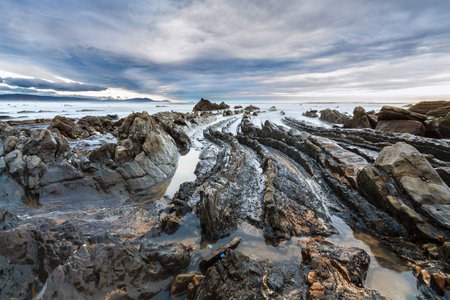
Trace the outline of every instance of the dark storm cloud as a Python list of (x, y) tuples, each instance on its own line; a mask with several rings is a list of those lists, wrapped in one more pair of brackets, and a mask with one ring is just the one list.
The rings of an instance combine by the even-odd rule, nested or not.
[[(0, 2), (0, 69), (40, 78), (51, 79), (49, 75), (43, 77), (40, 70), (90, 85), (58, 83), (56, 87), (47, 87), (48, 81), (15, 81), (16, 86), (53, 89), (59, 91), (102, 91), (100, 86), (115, 87), (181, 99), (198, 98), (204, 92), (216, 97), (229, 98), (237, 95), (252, 98), (285, 93), (298, 94), (315, 90), (325, 91), (336, 88), (352, 91), (356, 88), (365, 90), (398, 89), (443, 83), (448, 80), (445, 64), (449, 62), (450, 32), (450, 1), (384, 0), (368, 1), (225, 1), (214, 0), (192, 1), (4, 1)], [(26, 74), (13, 69), (19, 64), (35, 66), (35, 73)]]
[(86, 84), (82, 84), (75, 82), (51, 82), (44, 80), (35, 78), (31, 79), (25, 78), (13, 78), (4, 78), (3, 82), (10, 86), (25, 88), (48, 89), (58, 91), (71, 91), (75, 92), (92, 91), (102, 91), (107, 89), (101, 86)]

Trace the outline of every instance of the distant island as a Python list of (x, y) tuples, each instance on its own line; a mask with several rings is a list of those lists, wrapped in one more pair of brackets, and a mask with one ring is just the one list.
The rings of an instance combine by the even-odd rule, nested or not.
[(121, 99), (123, 100), (108, 98), (110, 99), (102, 99), (91, 97), (84, 97), (62, 96), (46, 96), (23, 94), (5, 94), (0, 96), (0, 101), (12, 100), (19, 101), (17, 100), (32, 101), (54, 101), (77, 102), (81, 101), (98, 102), (125, 102), (123, 101), (130, 102), (140, 102), (144, 103), (144, 102), (167, 103), (171, 103), (171, 100), (163, 100), (159, 101), (148, 98), (139, 98)]

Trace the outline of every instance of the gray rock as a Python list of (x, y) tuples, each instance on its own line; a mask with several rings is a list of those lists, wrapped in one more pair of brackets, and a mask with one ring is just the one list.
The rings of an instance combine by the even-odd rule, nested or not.
[(46, 129), (37, 129), (31, 131), (30, 139), (28, 139), (24, 146), (24, 154), (29, 155), (36, 155), (40, 157), (43, 162), (47, 163), (53, 161), (57, 153), (60, 149), (59, 145), (57, 141), (53, 135), (52, 132)]
[(59, 205), (63, 206), (66, 205), (73, 206), (75, 203), (80, 208), (87, 205), (92, 206), (98, 205), (97, 201), (102, 200), (101, 189), (92, 178), (84, 178), (75, 180), (55, 183), (43, 186), (40, 190), (40, 203), (47, 206), (54, 205)]
[(2, 204), (10, 206), (19, 206), (23, 203), (28, 203), (29, 200), (22, 186), (15, 181), (8, 175), (2, 175), (0, 178), (0, 199)]
[[(399, 142), (392, 146), (385, 147), (380, 153), (374, 164), (391, 175), (400, 185), (414, 202), (419, 206), (426, 205), (450, 205), (450, 189), (443, 181), (424, 156), (413, 147), (403, 142)], [(432, 218), (439, 223), (442, 223), (443, 218), (447, 220), (447, 227), (450, 223), (450, 219), (447, 219), (449, 213), (445, 210), (435, 210), (426, 208), (426, 212), (432, 212)]]
[(26, 168), (26, 164), (23, 158), (22, 152), (18, 150), (14, 150), (6, 155), (5, 157), (5, 161), (7, 165), (9, 172), (9, 174), (21, 184), (24, 184), (24, 173)]
[(109, 246), (101, 244), (90, 250), (85, 244), (81, 246), (79, 250), (63, 265), (58, 267), (49, 278), (44, 296), (47, 299), (68, 299), (81, 298), (104, 299), (111, 295), (126, 299), (150, 299), (163, 290), (172, 282), (174, 276), (184, 271), (189, 265), (191, 260), (188, 247), (181, 244), (171, 244), (161, 245), (151, 244), (147, 246), (142, 245), (139, 250), (130, 244)]
[(83, 178), (82, 172), (76, 169), (66, 161), (62, 161), (61, 163), (54, 167), (47, 170), (43, 177), (41, 181), (41, 186), (45, 186), (59, 182), (63, 182), (75, 180)]
[(4, 152), (7, 153), (8, 153), (14, 150), (16, 145), (18, 141), (18, 138), (15, 136), (8, 136), (3, 140)]

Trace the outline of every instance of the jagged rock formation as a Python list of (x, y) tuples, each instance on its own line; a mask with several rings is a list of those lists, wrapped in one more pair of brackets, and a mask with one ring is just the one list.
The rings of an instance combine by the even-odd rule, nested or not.
[(213, 103), (206, 99), (203, 99), (203, 98), (194, 106), (193, 111), (210, 111), (219, 110), (228, 109), (231, 107), (223, 102), (219, 104)]

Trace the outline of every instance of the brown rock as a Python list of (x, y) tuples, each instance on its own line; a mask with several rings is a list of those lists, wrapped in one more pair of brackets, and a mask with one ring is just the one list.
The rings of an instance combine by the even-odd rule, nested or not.
[(438, 273), (433, 273), (431, 276), (430, 281), (431, 287), (435, 290), (438, 295), (443, 296), (444, 296), (447, 289), (446, 288), (446, 279), (442, 274)]
[(302, 113), (303, 116), (314, 118), (317, 118), (318, 116), (317, 112), (319, 111), (316, 110), (312, 110)]
[(408, 133), (421, 136), (425, 136), (426, 132), (426, 129), (422, 122), (411, 120), (380, 120), (377, 125), (375, 129), (377, 130), (389, 132)]
[(332, 123), (344, 124), (345, 122), (350, 120), (350, 117), (336, 110), (326, 109), (319, 112), (321, 113), (319, 119), (325, 121)]
[(443, 107), (436, 108), (438, 109), (431, 110), (426, 113), (427, 116), (440, 117), (445, 117), (450, 111), (450, 105)]
[(231, 107), (223, 102), (219, 104), (213, 103), (206, 99), (203, 99), (203, 98), (194, 106), (193, 110), (196, 111), (210, 111), (217, 110), (228, 109)]
[(427, 116), (401, 108), (392, 106), (383, 106), (378, 114), (378, 120), (410, 120), (423, 121), (427, 119)]
[(175, 278), (171, 286), (170, 293), (171, 296), (176, 296), (182, 294), (186, 292), (188, 288), (188, 286), (193, 280), (195, 276), (201, 275), (200, 273), (196, 272), (190, 272), (188, 273), (178, 274)]
[(442, 135), (443, 138), (450, 138), (450, 113), (446, 115), (447, 116), (443, 118), (439, 124), (439, 131)]
[(364, 108), (360, 106), (356, 107), (353, 112), (353, 118), (344, 122), (344, 127), (349, 128), (372, 128), (372, 127), (369, 120), (367, 116)]
[(416, 104), (410, 107), (409, 110), (412, 112), (416, 112), (422, 114), (426, 114), (431, 111), (436, 110), (442, 107), (450, 106), (450, 101), (440, 100), (438, 101), (423, 101)]

